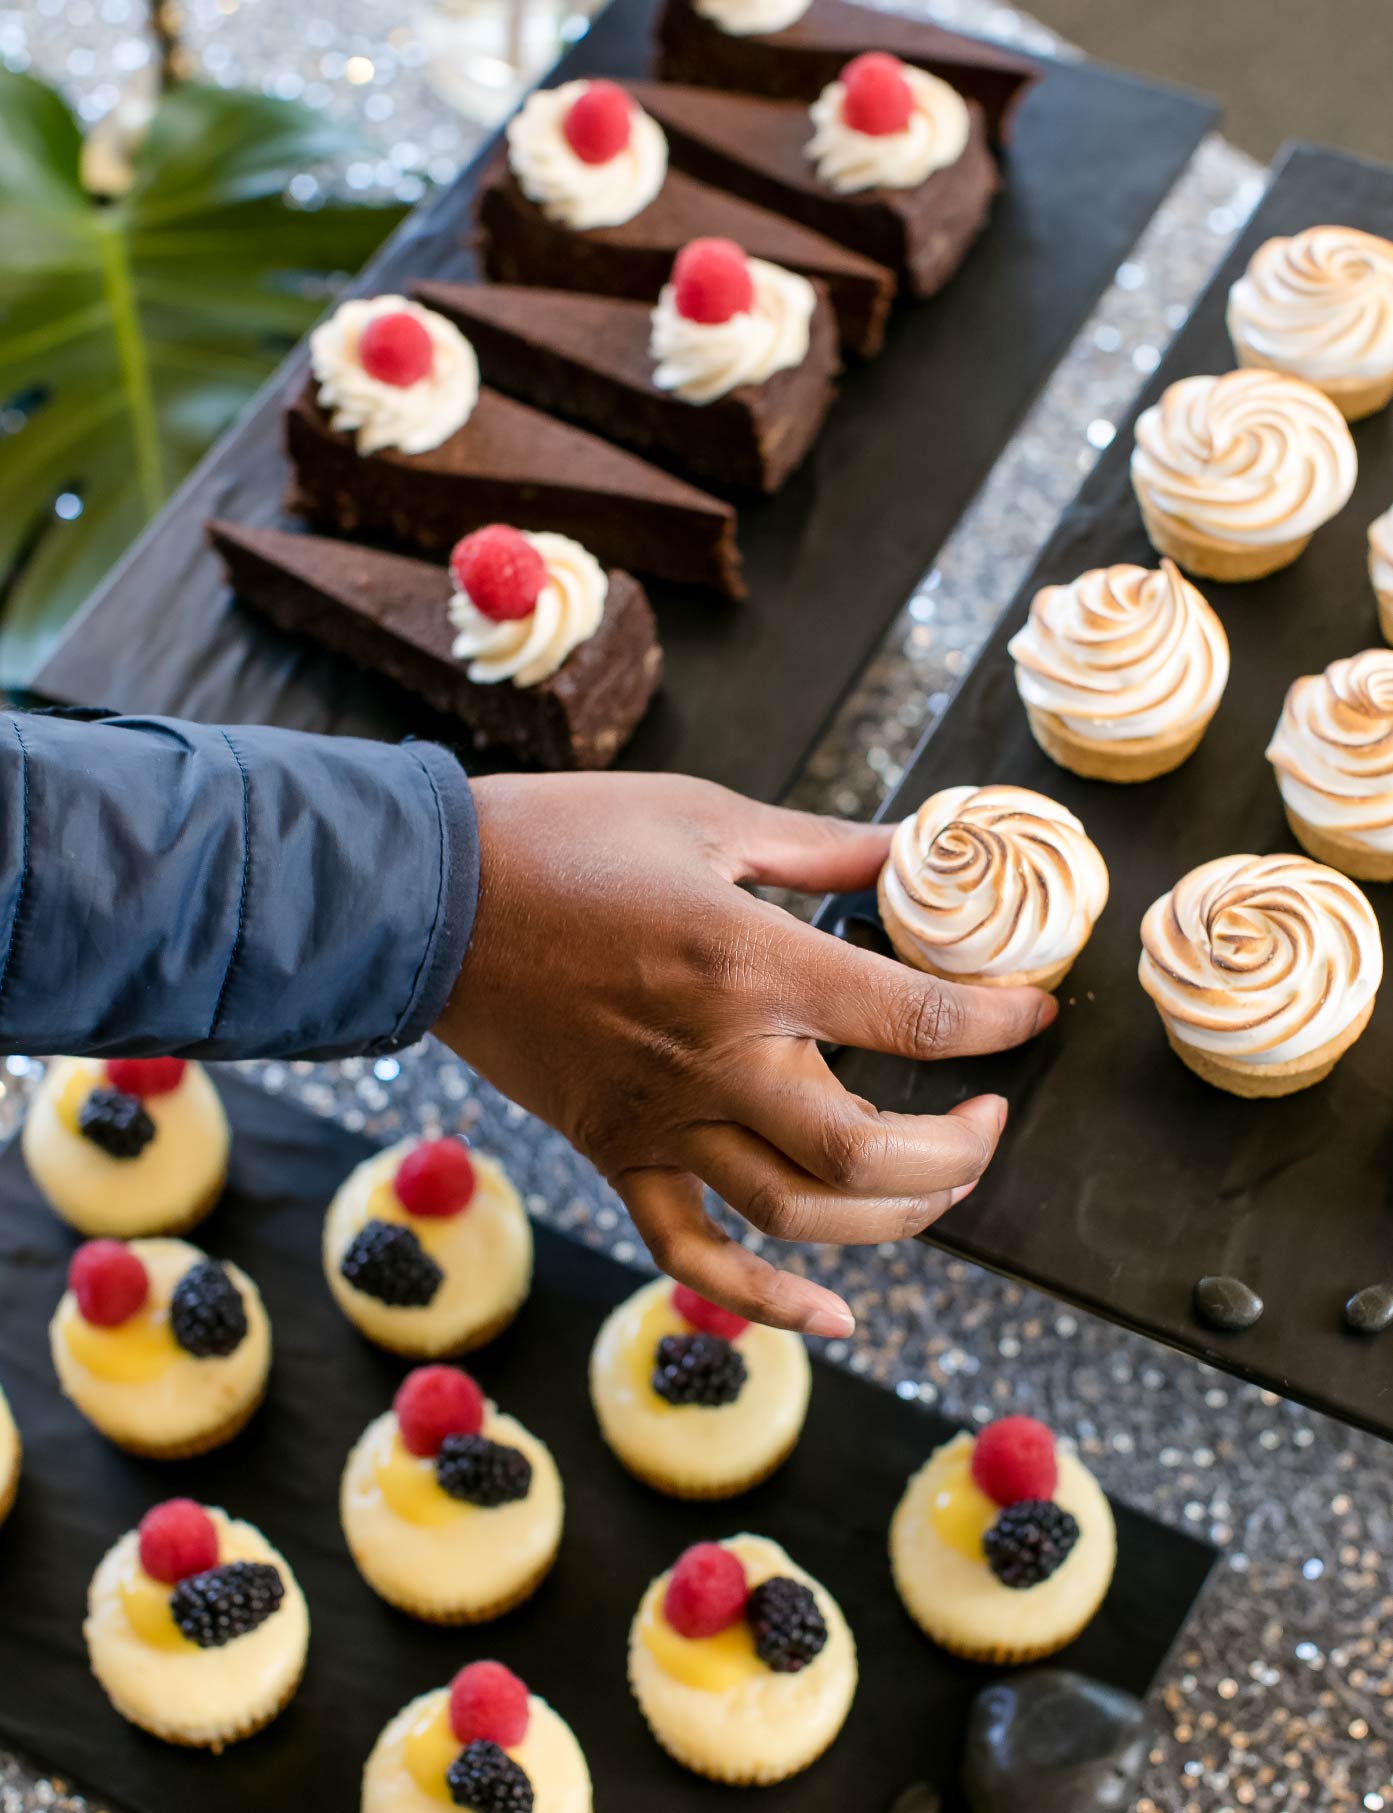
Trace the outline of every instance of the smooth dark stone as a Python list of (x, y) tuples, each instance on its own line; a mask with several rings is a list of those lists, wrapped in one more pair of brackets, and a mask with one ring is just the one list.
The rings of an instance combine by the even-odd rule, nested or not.
[(1375, 1284), (1361, 1289), (1349, 1298), (1345, 1306), (1345, 1321), (1352, 1331), (1367, 1335), (1379, 1334), (1393, 1324), (1393, 1284)]
[(1199, 1280), (1194, 1293), (1194, 1305), (1200, 1320), (1215, 1329), (1226, 1331), (1241, 1331), (1252, 1327), (1264, 1313), (1263, 1299), (1249, 1286), (1239, 1279), (1231, 1276), (1206, 1276)]
[(941, 1813), (942, 1803), (939, 1794), (928, 1783), (918, 1783), (912, 1785), (897, 1797), (890, 1809), (890, 1813)]
[(1133, 1804), (1153, 1732), (1142, 1702), (1124, 1691), (1065, 1669), (1038, 1669), (988, 1687), (978, 1694), (969, 1715), (962, 1782), (973, 1813), (1100, 1813), (1125, 1813)]

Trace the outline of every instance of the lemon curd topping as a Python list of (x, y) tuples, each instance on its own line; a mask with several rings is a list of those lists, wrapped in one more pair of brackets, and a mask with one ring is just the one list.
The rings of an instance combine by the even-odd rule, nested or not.
[(972, 1447), (968, 1445), (946, 1459), (930, 1501), (930, 1520), (942, 1540), (970, 1560), (985, 1561), (984, 1538), (999, 1514), (999, 1507), (976, 1483), (971, 1470)]
[(194, 1647), (175, 1622), (170, 1604), (171, 1586), (152, 1578), (137, 1564), (122, 1573), (118, 1589), (121, 1602), (130, 1625), (143, 1642), (160, 1649)]
[[(376, 1220), (408, 1226), (417, 1237), (422, 1247), (435, 1258), (448, 1249), (456, 1216), (420, 1216), (411, 1214), (401, 1202), (392, 1181), (388, 1179), (375, 1185), (369, 1198), (365, 1220)], [(467, 1205), (460, 1213), (469, 1213)]]
[(148, 1303), (124, 1323), (111, 1327), (97, 1326), (76, 1313), (65, 1321), (64, 1335), (73, 1358), (94, 1376), (117, 1384), (140, 1384), (155, 1379), (179, 1358), (182, 1352), (170, 1328), (168, 1302)]
[(640, 1621), (640, 1638), (665, 1674), (689, 1687), (708, 1692), (723, 1692), (768, 1673), (756, 1652), (753, 1635), (743, 1616), (712, 1637), (688, 1638), (676, 1631), (666, 1618), (660, 1600), (655, 1599), (644, 1605)]
[(650, 1300), (640, 1317), (625, 1359), (631, 1387), (642, 1399), (650, 1410), (673, 1413), (692, 1407), (671, 1404), (653, 1389), (652, 1380), (656, 1364), (659, 1344), (666, 1336), (693, 1332), (690, 1326), (673, 1307), (670, 1287)]
[(77, 1064), (70, 1071), (64, 1080), (56, 1102), (56, 1113), (63, 1126), (74, 1136), (81, 1136), (80, 1112), (89, 1095), (101, 1080), (101, 1070), (97, 1065)]
[(386, 1503), (397, 1516), (410, 1523), (425, 1527), (440, 1527), (458, 1521), (477, 1508), (446, 1493), (437, 1481), (433, 1458), (416, 1456), (407, 1449), (398, 1433), (393, 1437), (389, 1447), (374, 1462), (374, 1477)]
[(459, 1755), (462, 1748), (450, 1724), (448, 1697), (430, 1696), (425, 1706), (411, 1724), (405, 1737), (403, 1754), (407, 1770), (418, 1788), (428, 1797), (445, 1804), (454, 1804), (447, 1780), (449, 1768)]

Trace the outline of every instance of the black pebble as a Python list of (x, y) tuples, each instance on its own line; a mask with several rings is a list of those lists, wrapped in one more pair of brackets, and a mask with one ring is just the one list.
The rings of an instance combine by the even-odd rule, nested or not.
[(1345, 1306), (1345, 1320), (1348, 1327), (1354, 1332), (1366, 1335), (1374, 1335), (1382, 1332), (1393, 1323), (1393, 1284), (1375, 1284), (1361, 1289), (1350, 1297)]
[(1215, 1329), (1226, 1331), (1241, 1331), (1252, 1327), (1262, 1316), (1264, 1308), (1263, 1300), (1255, 1291), (1241, 1280), (1230, 1276), (1207, 1276), (1200, 1279), (1194, 1290), (1194, 1305), (1200, 1320)]
[(1116, 1813), (1132, 1808), (1152, 1736), (1148, 1717), (1140, 1702), (1124, 1691), (1067, 1670), (1046, 1667), (988, 1687), (978, 1694), (969, 1713), (962, 1783), (973, 1813)]

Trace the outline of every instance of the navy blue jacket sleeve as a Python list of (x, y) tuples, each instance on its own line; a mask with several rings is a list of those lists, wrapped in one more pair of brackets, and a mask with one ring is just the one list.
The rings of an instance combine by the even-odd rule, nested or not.
[(388, 1051), (419, 1038), (438, 1018), (469, 941), (478, 889), (477, 832), (468, 780), (448, 750), (425, 742), (398, 746), (255, 727), (218, 728), (173, 720), (0, 713), (0, 1051), (38, 1054), (330, 1057)]

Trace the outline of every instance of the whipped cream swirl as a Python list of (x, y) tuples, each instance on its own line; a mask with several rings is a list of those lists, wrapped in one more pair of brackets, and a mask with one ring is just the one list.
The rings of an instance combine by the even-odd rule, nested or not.
[[(355, 431), (358, 454), (369, 455), (388, 447), (412, 456), (435, 449), (466, 424), (478, 399), (480, 378), (474, 348), (453, 323), (409, 299), (393, 295), (345, 301), (310, 336), (311, 367), (318, 386), (318, 400), (335, 430)], [(430, 336), (433, 353), (431, 372), (413, 384), (401, 387), (374, 378), (363, 368), (358, 351), (360, 337), (370, 320), (402, 312), (418, 320)]]
[(965, 151), (970, 138), (970, 115), (963, 97), (943, 80), (914, 66), (905, 64), (901, 70), (913, 97), (913, 110), (906, 126), (898, 132), (870, 135), (853, 129), (844, 119), (844, 86), (839, 80), (828, 85), (809, 110), (815, 133), (804, 149), (822, 181), (839, 193), (850, 194), (874, 187), (909, 188), (918, 186), (935, 171), (955, 163)]
[(1393, 600), (1393, 506), (1371, 524), (1368, 533), (1370, 577), (1376, 592)]
[(1245, 364), (1267, 366), (1319, 383), (1335, 380), (1374, 380), (1393, 372), (1393, 242), (1353, 228), (1317, 225), (1289, 238), (1277, 237), (1264, 242), (1230, 291), (1227, 316), (1230, 335)]
[(1138, 420), (1130, 473), (1139, 497), (1150, 506), (1206, 534), (1230, 543), (1263, 547), (1304, 538), (1337, 513), (1349, 499), (1357, 476), (1356, 446), (1338, 407), (1311, 385), (1282, 373), (1250, 369), (1177, 380)]
[(1125, 564), (1090, 570), (1068, 585), (1045, 586), (1034, 596), (1026, 625), (1009, 641), (1019, 693), (1027, 705), (1058, 716), (1076, 736), (1105, 742), (1166, 736), (1210, 720), (1223, 693), (1229, 672), (1229, 646), (1221, 622), (1205, 599), (1168, 559), (1158, 571)]
[(1373, 649), (1332, 663), (1323, 674), (1299, 677), (1289, 689), (1280, 720), (1265, 754), (1274, 767), (1284, 802), (1299, 819), (1379, 852), (1393, 851), (1393, 649)]
[(511, 170), (525, 196), (555, 222), (575, 230), (617, 226), (634, 218), (656, 198), (666, 178), (668, 161), (666, 138), (656, 121), (631, 101), (629, 144), (607, 162), (591, 164), (578, 157), (567, 142), (562, 126), (570, 108), (590, 84), (578, 79), (551, 90), (534, 91), (505, 129)]
[(1232, 1062), (1256, 1065), (1284, 1063), (1306, 1056), (1344, 1033), (1372, 1002), (1382, 976), (1382, 949), (1377, 920), (1367, 899), (1353, 881), (1301, 855), (1235, 855), (1212, 860), (1191, 871), (1147, 910), (1142, 926), (1141, 984), (1157, 1005), (1174, 1039)]
[(468, 661), (468, 679), (482, 685), (508, 680), (520, 688), (533, 687), (556, 672), (575, 648), (595, 634), (602, 622), (608, 587), (606, 572), (591, 553), (575, 541), (555, 532), (522, 532), (543, 561), (547, 575), (531, 615), (501, 622), (483, 614), (463, 590), (456, 590), (448, 607), (451, 622), (458, 632), (451, 651), (457, 660)]
[(776, 33), (796, 23), (807, 11), (812, 0), (694, 0), (694, 9), (698, 14), (729, 34), (738, 36)]
[(1072, 812), (1041, 794), (1011, 785), (950, 787), (935, 794), (897, 828), (882, 883), (885, 909), (904, 939), (919, 949), (929, 968), (940, 974), (996, 978), (1049, 969), (1073, 959), (1086, 942), (1108, 899), (1109, 879), (1103, 859)]
[(719, 323), (695, 322), (678, 313), (674, 284), (664, 286), (652, 315), (650, 352), (656, 362), (653, 384), (695, 404), (707, 404), (741, 385), (762, 383), (775, 373), (801, 364), (807, 354), (816, 294), (808, 279), (753, 257), (747, 261), (754, 289), (752, 306)]

